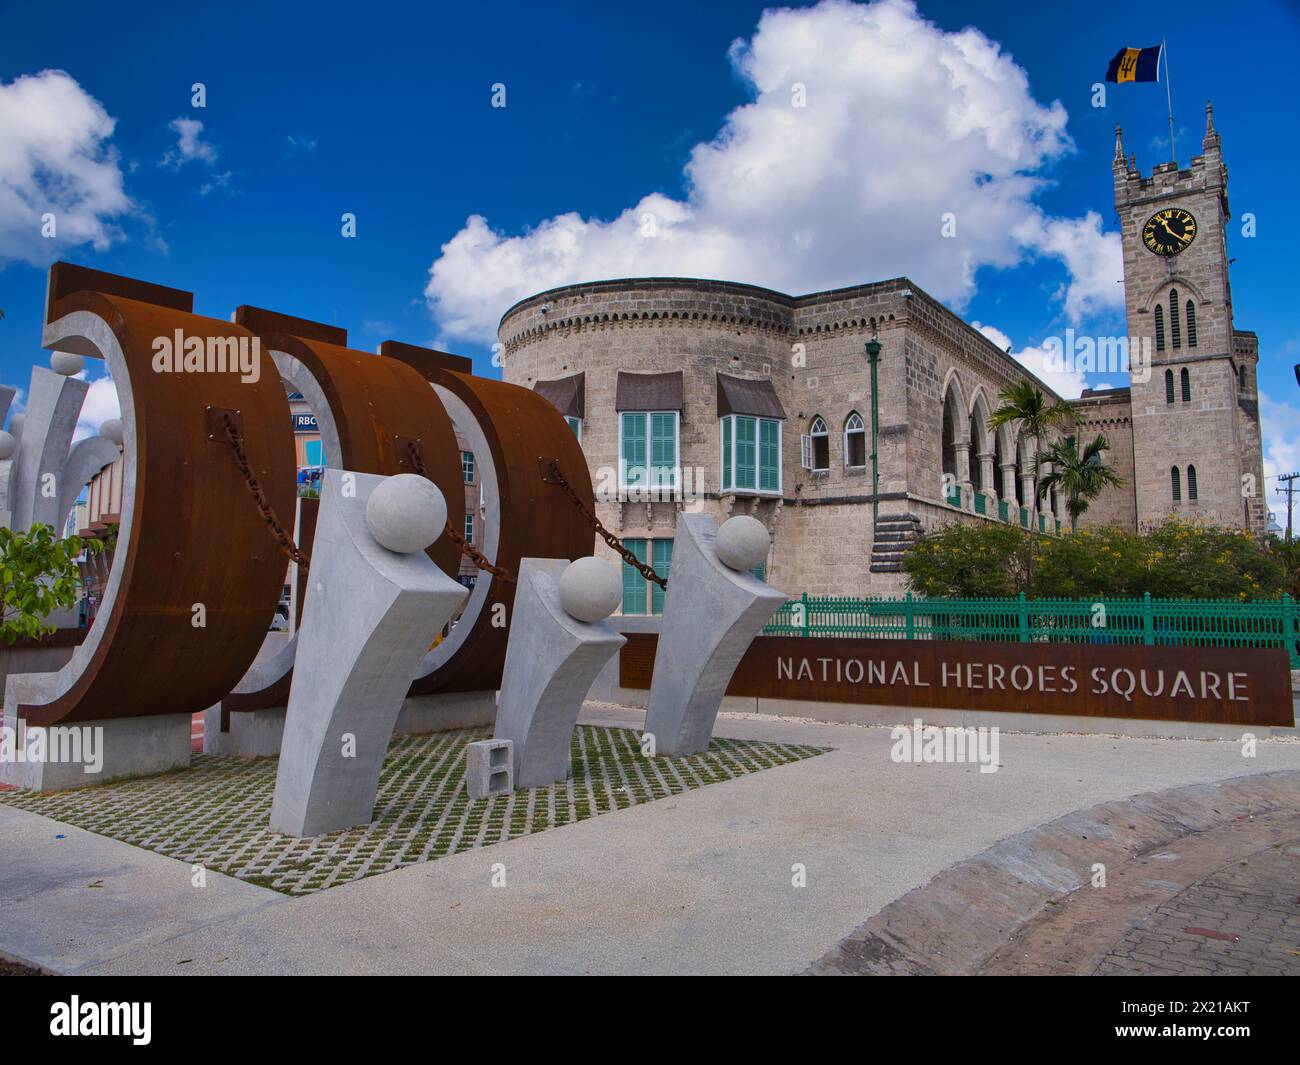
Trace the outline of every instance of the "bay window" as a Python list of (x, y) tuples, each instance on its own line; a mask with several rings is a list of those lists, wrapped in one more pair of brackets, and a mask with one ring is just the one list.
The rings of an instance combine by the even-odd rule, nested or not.
[(621, 411), (620, 416), (619, 453), (619, 486), (621, 490), (675, 490), (678, 484), (679, 411)]
[(779, 494), (782, 490), (781, 457), (781, 421), (777, 419), (735, 414), (720, 418), (721, 446), (721, 491), (728, 492), (767, 494)]

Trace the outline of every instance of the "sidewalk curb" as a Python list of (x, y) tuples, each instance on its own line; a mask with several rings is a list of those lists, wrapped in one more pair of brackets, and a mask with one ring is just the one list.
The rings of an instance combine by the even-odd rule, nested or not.
[(1279, 812), (1300, 813), (1300, 771), (1285, 771), (1236, 777), (1220, 782), (1179, 787), (1085, 808), (998, 843), (976, 856), (954, 865), (882, 909), (805, 970), (806, 975), (958, 975), (976, 973), (1014, 938), (1023, 926), (1090, 880), (1095, 862), (1113, 868), (1176, 841), (1236, 821)]

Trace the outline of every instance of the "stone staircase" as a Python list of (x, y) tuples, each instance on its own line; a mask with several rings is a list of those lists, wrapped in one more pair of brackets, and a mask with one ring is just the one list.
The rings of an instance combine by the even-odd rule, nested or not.
[(921, 537), (921, 521), (916, 515), (909, 513), (880, 515), (875, 526), (869, 571), (873, 573), (896, 573), (902, 571), (902, 561), (908, 549)]

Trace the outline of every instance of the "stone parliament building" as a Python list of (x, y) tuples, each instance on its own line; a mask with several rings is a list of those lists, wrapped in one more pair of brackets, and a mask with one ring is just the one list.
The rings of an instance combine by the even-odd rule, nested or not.
[[(773, 544), (761, 576), (794, 595), (896, 595), (906, 588), (900, 559), (919, 535), (949, 522), (1009, 522), (1053, 535), (1069, 525), (1062, 498), (1033, 499), (1031, 444), (1008, 426), (993, 434), (986, 426), (1004, 387), (1026, 377), (1053, 400), (1055, 391), (906, 277), (796, 297), (749, 285), (712, 280), (647, 278), (568, 285), (526, 298), (505, 312), (499, 327), (504, 378), (547, 395), (579, 434), (597, 490), (600, 520), (665, 575), (679, 508), (705, 509), (720, 521), (736, 513), (752, 514), (766, 525)], [(1161, 163), (1145, 178), (1124, 151), (1118, 127), (1113, 165), (1115, 205), (1121, 221), (1128, 334), (1151, 355), (1143, 365), (1135, 359), (1128, 387), (1084, 391), (1079, 425), (1062, 430), (1084, 443), (1103, 432), (1112, 446), (1105, 456), (1124, 482), (1093, 501), (1081, 524), (1140, 528), (1174, 517), (1264, 532), (1266, 521), (1254, 334), (1234, 328), (1226, 248), (1227, 173), (1209, 105), (1202, 152), (1184, 169)], [(624, 565), (624, 614), (658, 614), (663, 593)], [(875, 405), (866, 343), (879, 341)]]

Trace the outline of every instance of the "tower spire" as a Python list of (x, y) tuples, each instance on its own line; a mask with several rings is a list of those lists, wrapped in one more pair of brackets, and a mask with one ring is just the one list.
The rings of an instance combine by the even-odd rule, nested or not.
[(1123, 165), (1125, 161), (1124, 150), (1122, 140), (1122, 131), (1121, 127), (1118, 123), (1115, 127), (1115, 153), (1113, 161), (1115, 165)]
[(1214, 125), (1213, 116), (1213, 107), (1212, 102), (1207, 100), (1206, 107), (1206, 125), (1205, 136), (1203, 142), (1203, 149), (1207, 150), (1213, 147), (1218, 147), (1220, 142), (1219, 135)]

